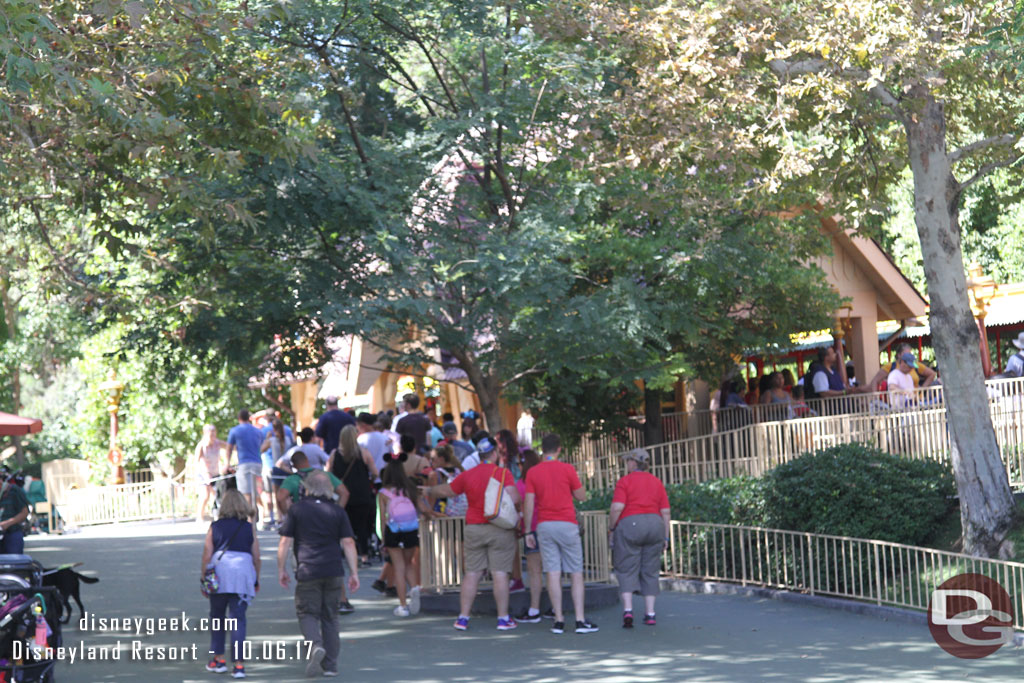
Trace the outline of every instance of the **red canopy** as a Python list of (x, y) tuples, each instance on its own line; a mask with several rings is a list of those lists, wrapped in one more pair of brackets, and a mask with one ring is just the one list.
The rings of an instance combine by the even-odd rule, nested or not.
[(42, 421), (39, 419), (23, 417), (6, 413), (0, 412), (0, 436), (7, 436), (22, 435), (39, 432), (42, 428)]

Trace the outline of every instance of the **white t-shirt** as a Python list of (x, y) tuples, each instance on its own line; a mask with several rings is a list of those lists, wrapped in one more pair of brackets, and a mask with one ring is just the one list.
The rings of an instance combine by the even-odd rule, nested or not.
[(479, 451), (475, 451), (467, 456), (462, 462), (463, 471), (467, 471), (481, 463)]
[(815, 373), (813, 377), (813, 386), (816, 393), (821, 394), (822, 392), (830, 390), (829, 379), (829, 373), (823, 369)]
[(388, 440), (384, 433), (376, 431), (360, 434), (357, 438), (357, 443), (368, 451), (371, 455), (379, 472), (382, 472), (386, 464), (384, 460), (384, 455), (390, 452)]
[(887, 388), (891, 407), (899, 409), (906, 407), (912, 400), (914, 388), (913, 380), (910, 374), (902, 372), (898, 367), (889, 373), (887, 380)]

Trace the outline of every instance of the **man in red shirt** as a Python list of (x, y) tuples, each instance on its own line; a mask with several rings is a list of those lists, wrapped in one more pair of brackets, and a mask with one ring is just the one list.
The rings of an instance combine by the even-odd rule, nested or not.
[(430, 496), (448, 498), (465, 493), (467, 502), (466, 523), (464, 540), (465, 556), (465, 570), (460, 593), (460, 613), (454, 625), (457, 630), (467, 630), (471, 610), (484, 570), (489, 569), (493, 577), (494, 593), (498, 615), (497, 630), (512, 630), (518, 625), (509, 615), (509, 579), (515, 559), (516, 538), (514, 529), (503, 529), (489, 523), (485, 516), (484, 508), (487, 486), (492, 478), (504, 484), (504, 491), (519, 508), (521, 500), (515, 486), (514, 475), (508, 470), (496, 465), (498, 450), (485, 439), (477, 444), (483, 462), (477, 466), (462, 473), (451, 482), (437, 485), (426, 489)]
[(563, 571), (570, 574), (572, 595), (576, 622), (575, 633), (589, 633), (598, 631), (597, 625), (585, 620), (584, 609), (583, 553), (573, 500), (582, 501), (586, 499), (586, 493), (573, 466), (557, 460), (561, 450), (561, 441), (557, 435), (549, 434), (542, 439), (542, 462), (530, 468), (526, 478), (525, 519), (531, 519), (536, 506), (538, 523), (536, 533), (527, 535), (526, 542), (529, 548), (539, 547), (548, 582), (548, 591), (556, 618), (551, 632), (559, 634), (564, 633), (565, 625), (562, 604), (561, 575)]

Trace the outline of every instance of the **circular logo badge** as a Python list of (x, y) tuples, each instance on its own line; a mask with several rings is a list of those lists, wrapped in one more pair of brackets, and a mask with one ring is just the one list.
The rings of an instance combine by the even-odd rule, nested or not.
[(951, 655), (966, 659), (979, 659), (992, 654), (1003, 645), (1013, 641), (1014, 610), (1010, 595), (997, 581), (979, 574), (968, 573), (956, 576), (946, 581), (932, 593), (928, 611), (928, 622), (931, 633), (938, 645)]

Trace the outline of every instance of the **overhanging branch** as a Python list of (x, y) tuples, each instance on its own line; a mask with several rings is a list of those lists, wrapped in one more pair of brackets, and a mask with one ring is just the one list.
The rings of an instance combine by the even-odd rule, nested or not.
[(1001, 135), (988, 137), (963, 146), (953, 151), (949, 156), (951, 161), (955, 162), (968, 155), (979, 150), (986, 149), (992, 147), (1003, 147), (1016, 144), (1022, 137), (1012, 134)]

